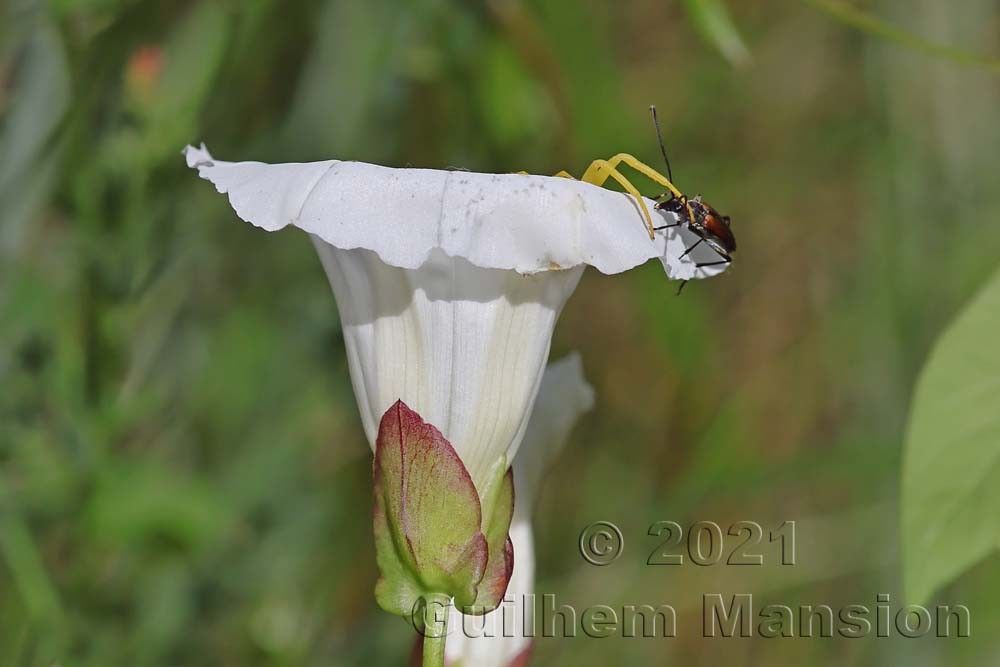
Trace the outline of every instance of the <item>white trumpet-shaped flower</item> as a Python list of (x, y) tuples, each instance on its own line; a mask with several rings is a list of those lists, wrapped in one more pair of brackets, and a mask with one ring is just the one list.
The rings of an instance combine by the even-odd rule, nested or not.
[(534, 543), (531, 519), (538, 490), (545, 474), (567, 442), (573, 426), (594, 405), (594, 392), (583, 376), (579, 355), (573, 354), (549, 365), (545, 372), (537, 401), (518, 455), (513, 464), (516, 493), (514, 511), (509, 533), (514, 546), (514, 567), (504, 600), (497, 609), (481, 617), (465, 616), (453, 608), (450, 612), (446, 657), (448, 664), (457, 667), (507, 667), (521, 664), (518, 660), (525, 660), (534, 637), (533, 601), (535, 572)]
[[(696, 238), (678, 225), (650, 239), (636, 201), (626, 195), (569, 179), (528, 175), (389, 168), (362, 163), (338, 161), (280, 164), (215, 161), (204, 148), (186, 148), (187, 163), (225, 194), (239, 217), (270, 232), (293, 224), (312, 235), (332, 286), (340, 312), (353, 383), (366, 433), (373, 448), (380, 416), (399, 398), (439, 429), (459, 454), (480, 493), (500, 457), (512, 461), (522, 438), (540, 382), (556, 320), (587, 264), (607, 273), (621, 272), (658, 257), (671, 278), (688, 279), (717, 274), (724, 266), (696, 268), (707, 248), (683, 255)], [(660, 211), (665, 225), (675, 222), (673, 215)]]
[(338, 302), (354, 388), (366, 431), (373, 443), (380, 418), (388, 406), (400, 397), (429, 423), (436, 425), (455, 448), (479, 490), (500, 454), (511, 461), (524, 429), (545, 363), (556, 318), (580, 278), (582, 267), (527, 276), (512, 271), (480, 268), (461, 258), (451, 258), (435, 251), (418, 271), (385, 265), (374, 252), (360, 249), (342, 250), (319, 241), (315, 242)]

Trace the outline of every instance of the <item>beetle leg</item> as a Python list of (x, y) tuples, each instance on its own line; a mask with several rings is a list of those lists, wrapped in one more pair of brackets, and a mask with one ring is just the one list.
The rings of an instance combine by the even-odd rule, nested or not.
[(669, 199), (660, 202), (656, 205), (656, 209), (668, 212), (673, 214), (678, 218), (676, 222), (656, 228), (658, 230), (681, 225), (692, 220), (690, 217), (685, 220), (680, 219), (685, 217), (687, 212), (686, 202), (683, 198), (677, 198), (672, 193), (668, 192), (660, 196), (665, 197), (669, 196)]
[(686, 250), (680, 257), (682, 258), (686, 256), (702, 243), (704, 242), (704, 238), (700, 238), (696, 243), (686, 249)]
[[(721, 260), (712, 262), (699, 263), (695, 265), (695, 269), (724, 264), (728, 264), (732, 263), (732, 259), (726, 255), (725, 258)], [(675, 296), (679, 296), (689, 280), (683, 280), (679, 286)]]
[(718, 261), (701, 263), (696, 264), (696, 268), (700, 268), (705, 267), (726, 264), (732, 264), (732, 258), (726, 258)]

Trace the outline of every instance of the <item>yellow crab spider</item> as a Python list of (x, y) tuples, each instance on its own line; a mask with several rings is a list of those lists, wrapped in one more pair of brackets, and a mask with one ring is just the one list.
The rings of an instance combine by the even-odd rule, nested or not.
[[(602, 188), (608, 178), (613, 178), (627, 193), (635, 198), (644, 216), (651, 241), (655, 238), (655, 232), (658, 228), (654, 227), (651, 216), (640, 192), (618, 169), (618, 165), (624, 163), (667, 189), (672, 196), (672, 200), (683, 206), (687, 214), (689, 224), (694, 224), (696, 220), (693, 208), (686, 197), (674, 186), (668, 178), (628, 153), (619, 153), (606, 160), (602, 159), (594, 160), (579, 180)], [(660, 148), (669, 174), (670, 166), (664, 146), (655, 107), (650, 106)], [(571, 174), (564, 170), (553, 176), (574, 179)], [(676, 207), (672, 207), (670, 211), (677, 213)], [(517, 172), (523, 174), (528, 172)]]
[[(664, 186), (680, 201), (686, 202), (685, 198), (669, 180), (654, 169), (628, 153), (620, 153), (606, 160), (602, 159), (594, 160), (584, 173), (580, 180), (600, 187), (604, 185), (608, 178), (612, 178), (622, 186), (626, 192), (635, 198), (641, 209), (646, 221), (649, 235), (651, 239), (655, 238), (655, 230), (651, 216), (640, 192), (618, 169), (618, 165), (624, 163), (660, 185)], [(569, 178), (575, 178), (566, 171), (560, 171), (554, 176)], [(689, 213), (693, 220), (693, 213), (688, 205)]]

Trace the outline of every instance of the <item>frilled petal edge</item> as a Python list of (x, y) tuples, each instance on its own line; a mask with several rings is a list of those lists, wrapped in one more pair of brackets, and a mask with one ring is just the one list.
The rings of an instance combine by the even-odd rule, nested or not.
[[(698, 263), (719, 260), (705, 244), (684, 257), (684, 252), (699, 239), (679, 226), (657, 232), (655, 240), (649, 238), (640, 209), (629, 195), (566, 178), (516, 174), (494, 174), (426, 169), (395, 169), (365, 163), (334, 160), (308, 163), (223, 162), (215, 160), (204, 146), (185, 148), (186, 163), (226, 195), (239, 218), (271, 232), (292, 224), (341, 249), (364, 248), (375, 252), (386, 264), (408, 269), (420, 268), (435, 249), (485, 268), (505, 269), (527, 274), (588, 264), (608, 275), (625, 271), (652, 259), (660, 259), (670, 279), (706, 278), (724, 271), (726, 265), (697, 268)], [(666, 224), (674, 223), (674, 215), (653, 209), (654, 201), (646, 200), (650, 210)]]

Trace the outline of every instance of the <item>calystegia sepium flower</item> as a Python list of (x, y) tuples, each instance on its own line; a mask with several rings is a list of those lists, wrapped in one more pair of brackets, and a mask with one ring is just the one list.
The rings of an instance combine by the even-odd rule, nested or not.
[[(186, 148), (186, 162), (227, 197), (239, 217), (270, 232), (292, 225), (310, 234), (335, 295), (345, 340), (352, 382), (367, 437), (376, 455), (376, 487), (391, 477), (401, 495), (422, 488), (415, 497), (383, 495), (382, 519), (375, 513), (381, 577), (377, 597), (384, 607), (398, 614), (412, 597), (427, 600), (429, 588), (442, 587), (436, 594), (486, 611), (502, 597), (511, 565), (506, 536), (514, 493), (507, 469), (518, 453), (538, 391), (557, 318), (587, 265), (611, 275), (659, 258), (669, 278), (685, 280), (717, 274), (724, 266), (699, 267), (697, 252), (686, 252), (695, 240), (684, 225), (673, 225), (652, 237), (637, 200), (628, 195), (567, 178), (422, 169), (398, 169), (347, 161), (275, 164), (215, 161), (205, 148)], [(467, 532), (438, 533), (415, 515), (443, 502)], [(388, 419), (413, 426), (396, 432), (398, 461), (380, 456)], [(425, 551), (413, 541), (414, 529), (426, 540), (443, 541), (446, 551)], [(644, 200), (667, 227), (679, 218)], [(481, 563), (478, 532), (486, 542), (486, 564)], [(391, 541), (378, 537), (381, 519)]]

